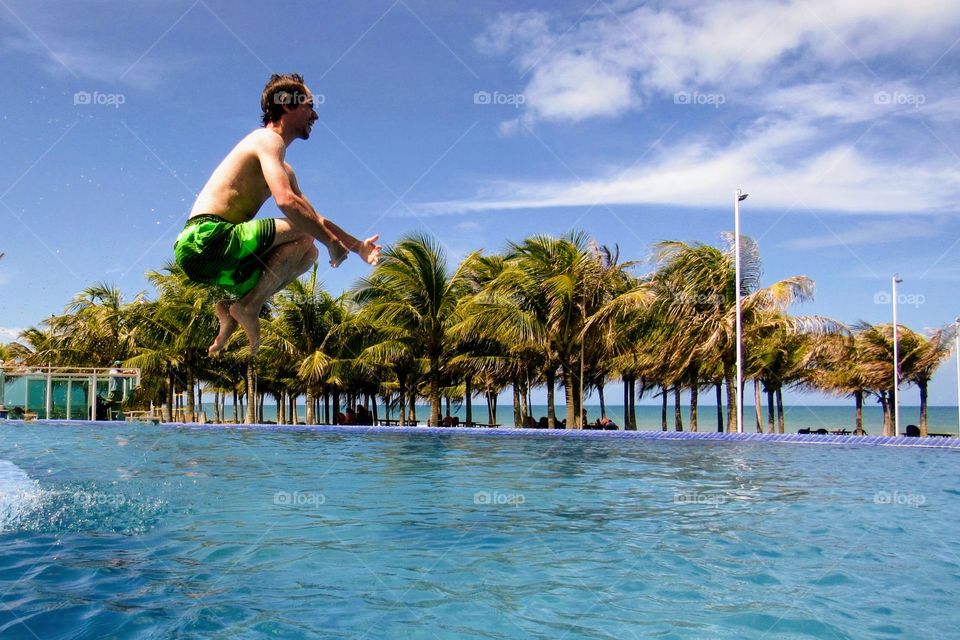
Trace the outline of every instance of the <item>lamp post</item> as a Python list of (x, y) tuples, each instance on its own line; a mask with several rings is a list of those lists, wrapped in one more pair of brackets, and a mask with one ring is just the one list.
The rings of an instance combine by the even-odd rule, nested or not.
[(896, 437), (899, 431), (899, 362), (898, 339), (897, 304), (898, 300), (897, 296), (896, 285), (903, 282), (895, 273), (892, 278), (892, 298), (893, 320), (893, 393), (894, 397), (893, 428), (893, 436)]
[(958, 436), (960, 436), (960, 315), (955, 320), (955, 347), (957, 362), (957, 379), (958, 401)]
[(734, 207), (735, 211), (735, 240), (734, 244), (735, 254), (735, 271), (736, 327), (736, 405), (737, 427), (738, 433), (743, 433), (742, 366), (742, 319), (741, 296), (741, 265), (740, 242), (740, 203), (749, 196), (738, 189), (735, 193)]

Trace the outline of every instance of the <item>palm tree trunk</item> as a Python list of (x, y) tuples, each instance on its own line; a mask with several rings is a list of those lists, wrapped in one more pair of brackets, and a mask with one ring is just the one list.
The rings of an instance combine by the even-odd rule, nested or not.
[[(314, 404), (315, 400), (312, 389), (309, 386), (306, 390), (306, 423), (309, 425), (315, 425), (315, 421)], [(374, 404), (374, 409), (375, 423), (376, 421), (376, 404)]]
[(928, 384), (927, 380), (919, 380), (917, 384), (920, 394), (920, 437), (927, 437), (927, 413), (928, 391)]
[(880, 391), (879, 398), (883, 413), (883, 436), (891, 436), (892, 427), (889, 404), (886, 393), (885, 391)]
[(513, 389), (513, 404), (514, 426), (523, 426), (520, 404), (520, 391), (518, 383), (515, 380), (512, 385)]
[(690, 432), (698, 432), (698, 389), (696, 380), (691, 380), (690, 403)]
[(574, 397), (575, 393), (573, 375), (568, 366), (562, 364), (562, 373), (563, 381), (566, 397), (566, 429), (573, 429), (577, 428), (578, 420), (576, 413), (575, 399)]
[(166, 408), (167, 412), (164, 418), (166, 422), (173, 422), (174, 399), (175, 391), (174, 393), (175, 383), (172, 369), (168, 370), (167, 401)]
[(775, 422), (774, 391), (768, 387), (766, 390), (768, 410), (768, 433), (775, 433)]
[(185, 421), (189, 423), (195, 422), (196, 418), (194, 411), (195, 405), (195, 396), (193, 382), (193, 374), (191, 369), (187, 367), (186, 374), (186, 401), (187, 405), (185, 413)]
[[(631, 377), (630, 382), (630, 423), (633, 430), (638, 430), (638, 424), (636, 414), (636, 402), (637, 398), (636, 391), (636, 378)], [(643, 390), (643, 383), (641, 383), (641, 394)]]
[(285, 422), (286, 413), (284, 400), (282, 392), (278, 392), (274, 394), (274, 398), (277, 406), (277, 413), (276, 420), (277, 424), (284, 424)]
[(256, 420), (256, 390), (255, 371), (252, 359), (247, 366), (247, 408), (245, 424), (253, 424)]
[(724, 363), (724, 374), (727, 393), (727, 432), (738, 432), (737, 417), (737, 402), (739, 390), (736, 389), (735, 375), (731, 367), (726, 363)]
[(602, 382), (597, 385), (598, 392), (598, 396), (600, 405), (601, 418), (606, 418), (606, 412), (604, 392), (604, 385)]
[[(411, 385), (409, 392), (409, 400), (408, 404), (409, 418), (409, 422), (412, 424), (417, 422), (416, 410), (417, 392), (415, 386)], [(432, 398), (431, 400), (431, 411), (432, 409)]]
[(661, 427), (662, 431), (667, 431), (667, 409), (668, 405), (667, 392), (667, 388), (665, 385), (661, 385), (662, 396), (661, 419)]
[(520, 426), (527, 426), (529, 415), (530, 417), (531, 406), (529, 400), (529, 389), (528, 384), (524, 383), (523, 385), (523, 389), (520, 396)]
[(856, 422), (855, 427), (855, 431), (856, 435), (863, 435), (862, 421), (863, 399), (863, 389), (857, 389), (854, 393), (856, 409), (855, 418)]
[(472, 375), (468, 374), (465, 377), (465, 424), (469, 427), (473, 423), (472, 412)]
[(630, 427), (629, 412), (629, 399), (630, 395), (629, 390), (629, 381), (627, 376), (622, 376), (623, 386), (623, 396), (624, 418), (624, 429), (628, 431)]
[(783, 406), (782, 388), (778, 385), (775, 392), (777, 406), (778, 422), (778, 432), (782, 434), (785, 430), (785, 416)]
[(673, 387), (674, 399), (674, 413), (675, 431), (683, 431), (681, 404), (681, 389), (679, 383)]
[(406, 399), (407, 395), (406, 388), (406, 376), (398, 376), (399, 390), (398, 402), (399, 406), (399, 414), (398, 419), (401, 426), (406, 424)]
[(759, 434), (763, 432), (762, 404), (760, 382), (758, 379), (754, 379), (755, 413), (756, 430)]
[(724, 430), (722, 411), (723, 407), (722, 400), (722, 391), (721, 382), (715, 383), (717, 420), (717, 432), (723, 432)]
[(289, 413), (290, 423), (291, 424), (295, 425), (299, 423), (299, 418), (297, 406), (297, 394), (291, 393), (289, 395), (290, 409)]
[(233, 390), (232, 417), (232, 421), (235, 425), (238, 421), (238, 395), (237, 390), (235, 387)]
[(547, 392), (547, 398), (548, 428), (555, 428), (557, 424), (555, 409), (555, 370), (548, 369), (545, 373)]
[(441, 419), (441, 398), (440, 394), (441, 380), (441, 375), (439, 357), (433, 354), (430, 359), (431, 374), (430, 383), (430, 402), (431, 406), (430, 415), (430, 423), (434, 426), (439, 426)]

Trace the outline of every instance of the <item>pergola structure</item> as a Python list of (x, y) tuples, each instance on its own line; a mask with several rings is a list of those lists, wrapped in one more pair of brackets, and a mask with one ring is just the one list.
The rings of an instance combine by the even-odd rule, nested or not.
[[(34, 414), (47, 420), (60, 419), (96, 419), (97, 396), (104, 392), (104, 396), (115, 389), (122, 393), (122, 398), (128, 398), (132, 390), (141, 384), (141, 372), (140, 368), (52, 367), (30, 366), (0, 362), (0, 408), (5, 414), (13, 407), (22, 407), (26, 414)], [(63, 402), (57, 402), (55, 396), (62, 396)], [(74, 397), (82, 394), (82, 400)]]

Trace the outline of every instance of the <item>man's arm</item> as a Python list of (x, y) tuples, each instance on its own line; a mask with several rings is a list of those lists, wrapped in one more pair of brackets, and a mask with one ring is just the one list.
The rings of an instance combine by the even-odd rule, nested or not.
[(278, 206), (294, 226), (313, 236), (326, 245), (331, 254), (331, 265), (336, 266), (346, 258), (346, 253), (351, 250), (357, 253), (369, 264), (377, 264), (381, 247), (375, 244), (379, 236), (374, 236), (364, 241), (360, 241), (318, 214), (299, 189), (294, 172), (290, 166), (283, 162), (284, 146), (281, 137), (274, 135), (261, 135), (256, 141), (257, 154), (265, 180)]
[[(379, 239), (378, 235), (374, 236), (366, 241), (362, 241), (350, 234), (328, 219), (316, 214), (322, 221), (323, 226), (336, 236), (348, 249), (363, 256), (366, 261), (364, 250), (369, 244), (374, 243)], [(290, 164), (284, 163), (293, 191), (309, 206), (312, 211), (317, 212), (309, 202), (300, 189), (294, 172)]]
[(337, 236), (324, 225), (324, 221), (313, 209), (303, 196), (294, 189), (283, 161), (284, 144), (281, 138), (274, 134), (258, 135), (254, 143), (265, 181), (279, 208), (290, 221), (293, 226), (314, 237), (329, 247), (332, 245), (343, 244)]

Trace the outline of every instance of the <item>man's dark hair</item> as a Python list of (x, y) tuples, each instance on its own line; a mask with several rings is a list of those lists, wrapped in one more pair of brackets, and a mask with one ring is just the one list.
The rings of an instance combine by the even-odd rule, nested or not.
[(305, 102), (308, 96), (302, 75), (293, 73), (291, 74), (273, 74), (264, 88), (261, 98), (262, 120), (264, 127), (270, 123), (279, 121), (285, 111), (284, 106), (293, 108)]

